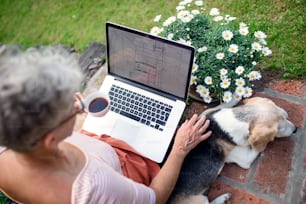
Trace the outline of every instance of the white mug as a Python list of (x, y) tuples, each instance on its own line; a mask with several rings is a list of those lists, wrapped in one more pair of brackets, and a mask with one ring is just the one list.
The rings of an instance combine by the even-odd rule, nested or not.
[(95, 117), (101, 117), (105, 115), (108, 111), (110, 107), (110, 100), (108, 95), (102, 92), (96, 91), (98, 92), (94, 92), (85, 97), (84, 102), (83, 100), (84, 109), (86, 112)]

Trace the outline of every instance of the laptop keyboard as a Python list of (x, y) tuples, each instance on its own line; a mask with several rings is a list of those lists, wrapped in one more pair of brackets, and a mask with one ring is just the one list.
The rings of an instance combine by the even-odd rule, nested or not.
[(109, 92), (110, 102), (110, 110), (132, 119), (148, 126), (156, 129), (162, 132), (164, 128), (169, 116), (173, 106), (168, 105), (164, 103), (148, 97), (142, 95), (126, 89), (113, 84)]

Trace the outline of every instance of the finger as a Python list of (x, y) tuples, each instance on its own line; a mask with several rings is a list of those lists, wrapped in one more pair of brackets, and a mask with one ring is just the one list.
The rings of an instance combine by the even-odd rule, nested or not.
[(199, 133), (201, 134), (205, 132), (209, 126), (210, 124), (210, 120), (206, 120), (204, 124), (199, 128)]
[(199, 138), (199, 143), (205, 140), (212, 135), (212, 131), (209, 131), (207, 132), (201, 136)]
[(206, 119), (205, 115), (204, 117), (202, 117), (198, 120), (194, 126), (195, 129), (199, 130), (200, 128), (201, 127), (202, 127), (206, 120)]
[(196, 123), (198, 115), (197, 117), (197, 114), (194, 114), (188, 122), (188, 124), (190, 127), (194, 125)]
[(85, 107), (84, 102), (83, 104), (84, 99), (83, 95), (79, 92), (77, 92), (76, 94), (75, 92), (74, 99), (74, 107), (78, 110), (83, 110)]
[(81, 99), (79, 100), (84, 100), (84, 96), (79, 92), (76, 92), (75, 95), (75, 97)]
[(202, 134), (205, 131), (201, 130), (201, 128), (205, 122), (205, 119), (207, 118), (204, 117), (200, 118), (196, 118), (199, 119), (192, 127), (190, 134), (193, 141), (196, 137), (199, 137), (201, 133)]

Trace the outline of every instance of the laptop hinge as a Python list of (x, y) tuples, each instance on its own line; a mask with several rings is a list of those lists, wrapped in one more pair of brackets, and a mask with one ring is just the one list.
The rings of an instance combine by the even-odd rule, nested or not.
[(168, 94), (167, 93), (158, 91), (153, 88), (151, 88), (141, 84), (127, 80), (123, 78), (115, 77), (115, 80), (117, 80), (131, 85), (145, 90), (151, 92), (155, 94), (160, 95), (174, 101), (180, 100), (178, 98), (172, 95)]

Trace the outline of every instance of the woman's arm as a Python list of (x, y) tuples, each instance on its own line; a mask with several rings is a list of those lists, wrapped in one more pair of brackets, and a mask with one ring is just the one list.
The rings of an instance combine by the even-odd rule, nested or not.
[(195, 114), (190, 120), (186, 120), (178, 130), (175, 139), (172, 149), (165, 163), (158, 174), (156, 176), (151, 183), (150, 187), (155, 191), (157, 204), (161, 203), (162, 204), (166, 203), (177, 181), (182, 164), (187, 154), (196, 146), (201, 142), (206, 139), (211, 135), (210, 131), (206, 133), (205, 132), (209, 125), (209, 120), (206, 120), (205, 116), (197, 121), (198, 116)]

